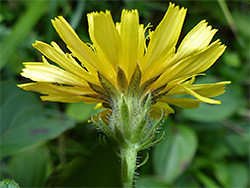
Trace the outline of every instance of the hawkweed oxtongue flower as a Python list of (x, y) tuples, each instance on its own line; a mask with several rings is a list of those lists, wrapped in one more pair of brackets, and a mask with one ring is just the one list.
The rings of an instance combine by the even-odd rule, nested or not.
[[(25, 67), (21, 75), (35, 82), (17, 85), (26, 90), (36, 91), (44, 94), (41, 99), (47, 101), (54, 101), (70, 103), (75, 102), (96, 103), (98, 108), (103, 108), (103, 111), (92, 118), (96, 127), (106, 134), (109, 138), (115, 142), (120, 154), (122, 165), (122, 177), (125, 188), (132, 186), (137, 159), (137, 152), (152, 146), (161, 140), (155, 140), (156, 130), (162, 118), (175, 111), (168, 105), (173, 105), (183, 108), (197, 108), (201, 102), (212, 104), (220, 104), (220, 101), (211, 98), (224, 93), (225, 85), (231, 83), (227, 81), (210, 84), (193, 84), (196, 78), (209, 68), (222, 54), (226, 47), (218, 40), (211, 42), (217, 30), (208, 25), (205, 19), (197, 24), (185, 37), (178, 47), (176, 46), (183, 24), (186, 13), (185, 9), (170, 3), (167, 12), (155, 31), (151, 31), (149, 27), (139, 23), (138, 10), (123, 10), (120, 22), (114, 23), (109, 11), (99, 13), (95, 12), (88, 14), (89, 33), (92, 44), (83, 43), (67, 21), (61, 16), (52, 20), (52, 24), (69, 49), (70, 53), (64, 53), (54, 41), (51, 45), (37, 41), (33, 46), (43, 54), (42, 62), (32, 62), (24, 63)], [(56, 65), (50, 64), (45, 58), (52, 60)], [(188, 95), (194, 98), (185, 97)], [(147, 30), (149, 34), (145, 36)]]

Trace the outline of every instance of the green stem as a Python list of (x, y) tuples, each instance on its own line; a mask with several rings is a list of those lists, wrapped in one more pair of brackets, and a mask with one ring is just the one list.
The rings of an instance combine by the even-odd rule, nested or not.
[(125, 148), (121, 148), (121, 152), (122, 174), (122, 179), (123, 187), (126, 188), (132, 188), (133, 186), (134, 175), (135, 173), (136, 168), (137, 154), (137, 150), (138, 146), (136, 145), (131, 145)]

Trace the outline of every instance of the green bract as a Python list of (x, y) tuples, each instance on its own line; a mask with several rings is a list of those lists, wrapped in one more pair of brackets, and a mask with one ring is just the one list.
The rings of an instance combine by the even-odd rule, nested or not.
[[(130, 83), (128, 84), (124, 71), (120, 68), (119, 68), (117, 80), (119, 91), (113, 85), (113, 84), (106, 79), (100, 74), (98, 75), (100, 82), (105, 90), (105, 92), (109, 94), (109, 98), (107, 95), (107, 101), (110, 106), (111, 110), (110, 114), (108, 115), (108, 119), (104, 120), (99, 116), (92, 118), (95, 125), (117, 144), (118, 147), (126, 148), (132, 146), (130, 145), (135, 145), (136, 152), (147, 148), (152, 146), (161, 140), (154, 141), (156, 131), (158, 126), (163, 118), (163, 112), (161, 117), (158, 121), (153, 124), (150, 119), (150, 109), (152, 102), (152, 96), (151, 92), (145, 92), (145, 88), (149, 87), (156, 79), (152, 80), (141, 86), (139, 85), (141, 78), (141, 72), (139, 66), (134, 72), (132, 77)], [(102, 94), (104, 93), (96, 88), (95, 91)], [(125, 90), (124, 88), (127, 84), (129, 89)]]

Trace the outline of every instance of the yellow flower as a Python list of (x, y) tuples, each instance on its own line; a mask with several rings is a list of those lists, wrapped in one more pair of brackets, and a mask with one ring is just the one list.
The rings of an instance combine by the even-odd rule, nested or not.
[[(154, 31), (150, 30), (151, 25), (145, 26), (139, 23), (138, 10), (123, 10), (120, 22), (114, 23), (109, 11), (99, 13), (95, 12), (88, 14), (89, 34), (92, 44), (85, 44), (78, 36), (67, 21), (61, 16), (52, 20), (52, 24), (66, 45), (70, 53), (66, 53), (53, 41), (51, 45), (37, 41), (33, 46), (43, 54), (42, 62), (32, 62), (24, 63), (25, 67), (21, 75), (35, 82), (17, 85), (21, 88), (42, 93), (41, 99), (48, 101), (97, 103), (96, 108), (102, 108), (106, 109), (92, 119), (95, 126), (115, 142), (122, 163), (122, 180), (124, 187), (132, 187), (137, 161), (137, 152), (149, 148), (160, 142), (162, 138), (155, 140), (158, 127), (163, 117), (175, 112), (169, 105), (173, 105), (184, 108), (197, 108), (201, 102), (220, 105), (220, 101), (211, 98), (224, 93), (225, 85), (230, 83), (229, 81), (207, 84), (194, 84), (195, 78), (211, 67), (222, 54), (226, 47), (218, 40), (211, 42), (217, 30), (208, 25), (205, 19), (197, 24), (185, 37), (178, 47), (176, 47), (182, 28), (186, 13), (185, 9), (171, 3), (163, 19)], [(54, 62), (53, 64), (49, 63), (46, 58)], [(146, 162), (146, 158), (139, 166)], [(157, 118), (156, 122), (150, 121)], [(147, 37), (144, 33), (149, 33)]]
[[(99, 13), (95, 12), (88, 14), (89, 34), (92, 44), (83, 43), (78, 36), (66, 20), (61, 16), (52, 20), (52, 24), (69, 49), (70, 53), (66, 53), (53, 41), (51, 45), (37, 41), (32, 45), (44, 55), (42, 58), (43, 62), (30, 62), (24, 63), (25, 67), (21, 75), (35, 82), (17, 85), (26, 90), (32, 90), (44, 94), (41, 99), (47, 101), (56, 101), (70, 103), (75, 102), (96, 103), (103, 108), (107, 108), (101, 115), (107, 114), (114, 105), (112, 101), (114, 97), (112, 93), (123, 96), (129, 97), (131, 93), (136, 93), (139, 98), (145, 97), (149, 92), (152, 97), (152, 102), (150, 108), (150, 115), (152, 119), (160, 116), (163, 108), (165, 115), (175, 112), (168, 104), (186, 108), (197, 108), (200, 102), (215, 104), (220, 104), (220, 101), (209, 98), (223, 94), (225, 85), (230, 83), (229, 81), (212, 84), (193, 84), (195, 77), (199, 75), (213, 65), (216, 60), (221, 56), (226, 47), (218, 40), (210, 43), (217, 30), (208, 25), (206, 21), (204, 20), (197, 24), (185, 37), (177, 48), (176, 45), (182, 28), (186, 13), (185, 9), (170, 3), (169, 7), (163, 19), (153, 32), (147, 28), (151, 27), (139, 23), (139, 16), (137, 10), (123, 10), (121, 16), (121, 21), (117, 23), (113, 22), (110, 11), (101, 12)], [(184, 98), (183, 95), (190, 95), (196, 98)], [(56, 65), (50, 63), (45, 59), (47, 58), (54, 62)], [(144, 36), (147, 30), (149, 31), (149, 36)]]

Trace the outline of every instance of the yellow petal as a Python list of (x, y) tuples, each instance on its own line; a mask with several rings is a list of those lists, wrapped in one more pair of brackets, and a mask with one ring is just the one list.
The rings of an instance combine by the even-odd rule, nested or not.
[(193, 99), (188, 98), (184, 98), (168, 97), (163, 97), (158, 100), (158, 101), (163, 102), (177, 106), (182, 108), (189, 109), (198, 108), (200, 103), (200, 101)]
[(203, 20), (192, 29), (185, 37), (181, 43), (177, 51), (177, 52), (170, 61), (166, 62), (162, 68), (163, 69), (164, 69), (168, 68), (176, 63), (182, 59), (192, 55), (200, 51), (201, 51), (207, 47), (211, 41), (213, 37), (217, 31), (217, 29), (213, 29), (213, 31), (211, 26), (207, 26), (208, 23)]
[(61, 102), (66, 103), (70, 103), (83, 102), (89, 104), (91, 104), (101, 102), (101, 100), (96, 99), (87, 97), (71, 95), (64, 95), (56, 94), (56, 95), (40, 96), (41, 100), (46, 101)]
[(186, 86), (189, 86), (194, 83), (195, 79), (196, 78), (194, 77), (198, 75), (194, 75), (194, 76), (190, 77), (192, 78), (187, 81), (183, 83), (182, 84)]
[(69, 55), (68, 56), (65, 54), (64, 53), (56, 43), (52, 42), (52, 46), (42, 42), (37, 41), (32, 45), (52, 61), (53, 61), (69, 72), (70, 72), (87, 81), (90, 82), (97, 84), (99, 83), (96, 75), (94, 76), (89, 73), (82, 67)]
[(43, 58), (45, 62), (46, 63), (24, 63), (25, 68), (23, 69), (21, 75), (34, 81), (47, 82), (52, 82), (56, 83), (73, 85), (85, 87), (88, 87), (88, 85), (85, 80), (82, 79), (72, 74), (57, 67), (53, 65), (51, 65), (47, 62), (46, 62), (45, 58)]
[(175, 50), (175, 46), (177, 42), (182, 28), (186, 13), (186, 9), (183, 8), (179, 9), (179, 6), (175, 6), (174, 4), (170, 3), (167, 11), (163, 19), (157, 27), (152, 36), (149, 43), (148, 47), (147, 52), (143, 61), (142, 70), (145, 71), (150, 70), (150, 67), (154, 67), (159, 61), (163, 61), (167, 59), (174, 51)]
[(17, 86), (25, 90), (38, 92), (42, 94), (46, 94), (48, 96), (41, 96), (41, 99), (45, 101), (65, 102), (67, 103), (78, 102), (92, 103), (103, 102), (102, 100), (97, 99), (84, 96), (82, 95), (95, 94), (95, 92), (89, 88), (78, 87), (66, 86), (56, 85), (49, 83), (43, 83), (39, 82), (37, 83), (33, 83), (21, 84)]
[(122, 46), (122, 60), (120, 61), (120, 65), (126, 73), (128, 78), (129, 80), (131, 76), (136, 65), (138, 52), (139, 38), (139, 18), (138, 11), (136, 10), (129, 11), (125, 10), (122, 11), (121, 20), (121, 24), (120, 31)]
[(169, 115), (169, 114), (173, 114), (175, 112), (173, 108), (170, 107), (167, 103), (161, 102), (157, 102), (156, 104), (152, 105), (151, 106), (151, 110), (150, 117), (154, 119), (159, 119), (161, 117), (162, 113), (163, 111), (164, 113), (164, 115), (165, 117)]
[(103, 103), (99, 103), (95, 105), (97, 106), (94, 107), (95, 111), (97, 109), (104, 109), (103, 105), (101, 104)]
[[(232, 83), (229, 81), (223, 81), (225, 82), (220, 82), (212, 84), (202, 84), (186, 85), (184, 85), (194, 91), (200, 95), (204, 96), (205, 97), (213, 97), (218, 96), (224, 93), (225, 91), (225, 85)], [(182, 87), (178, 86), (176, 86), (167, 93), (167, 95), (184, 95), (186, 94), (186, 90)]]
[[(180, 79), (176, 79), (167, 83), (167, 86), (158, 94), (162, 94), (167, 92), (167, 94), (177, 87), (178, 87), (179, 84), (184, 84), (182, 85), (188, 86), (192, 84), (195, 80), (195, 78), (196, 76), (205, 75), (204, 73), (199, 73), (201, 74), (195, 74), (190, 76), (182, 77), (178, 78)], [(155, 84), (154, 83), (152, 88), (155, 89), (159, 88), (159, 85)]]
[(58, 17), (53, 20), (51, 20), (53, 25), (57, 32), (65, 43), (67, 44), (67, 46), (74, 54), (83, 64), (91, 73), (94, 73), (99, 64), (98, 65), (98, 60), (97, 55), (93, 52), (91, 48), (87, 46), (84, 42), (82, 42), (76, 33), (67, 21), (61, 16)]
[(217, 100), (211, 99), (200, 95), (191, 89), (185, 86), (180, 85), (186, 92), (187, 93), (198, 99), (202, 102), (212, 104), (221, 104), (221, 102)]
[(157, 81), (155, 84), (161, 86), (167, 83), (176, 79), (178, 79), (191, 76), (202, 72), (206, 70), (213, 65), (216, 60), (220, 57), (225, 50), (226, 47), (220, 43), (218, 39), (210, 45), (205, 49), (199, 53), (196, 54), (183, 60), (166, 70)]
[(146, 47), (146, 41), (145, 34), (144, 25), (142, 24), (141, 23), (139, 27), (139, 31), (138, 46), (138, 53), (137, 58), (139, 63), (141, 64), (141, 60), (144, 56), (145, 51)]
[(213, 97), (218, 96), (224, 93), (225, 91), (225, 86), (226, 84), (230, 84), (232, 82), (228, 81), (223, 81), (225, 82), (221, 82), (213, 84), (199, 84), (191, 85), (190, 88), (191, 89), (198, 93), (199, 94), (206, 97)]
[(120, 22), (116, 22), (116, 28), (120, 36), (121, 30), (121, 23)]
[[(89, 29), (89, 33), (91, 40), (97, 51), (100, 60), (103, 61), (103, 66), (113, 67), (114, 71), (119, 63), (121, 55), (121, 40), (118, 32), (113, 21), (109, 10), (104, 13), (104, 12), (97, 13), (95, 12), (87, 14), (88, 19)], [(111, 70), (107, 70), (108, 72)]]
[(192, 29), (185, 37), (181, 43), (177, 51), (178, 57), (180, 59), (189, 56), (202, 50), (208, 46), (216, 32), (217, 32), (217, 29), (212, 29), (212, 27), (211, 26), (207, 26), (208, 23), (203, 20)]
[(21, 84), (17, 86), (23, 89), (30, 91), (34, 91), (38, 92), (42, 94), (56, 94), (63, 95), (61, 94), (72, 95), (81, 95), (92, 94), (96, 94), (92, 89), (88, 88), (79, 87), (71, 86), (67, 86), (57, 85), (50, 83), (40, 82), (36, 82), (38, 83), (33, 83)]
[(206, 97), (213, 97), (218, 96), (224, 93), (225, 91), (225, 87), (226, 85), (231, 83), (231, 81), (223, 81), (225, 82), (220, 82), (212, 84), (200, 84), (190, 85), (189, 88), (193, 90), (199, 94)]
[(98, 118), (99, 116), (104, 122), (104, 123), (108, 125), (109, 123), (109, 119), (112, 113), (113, 112), (109, 109), (105, 109), (107, 110), (104, 110), (101, 112), (93, 116), (94, 121), (98, 122), (99, 121)]

